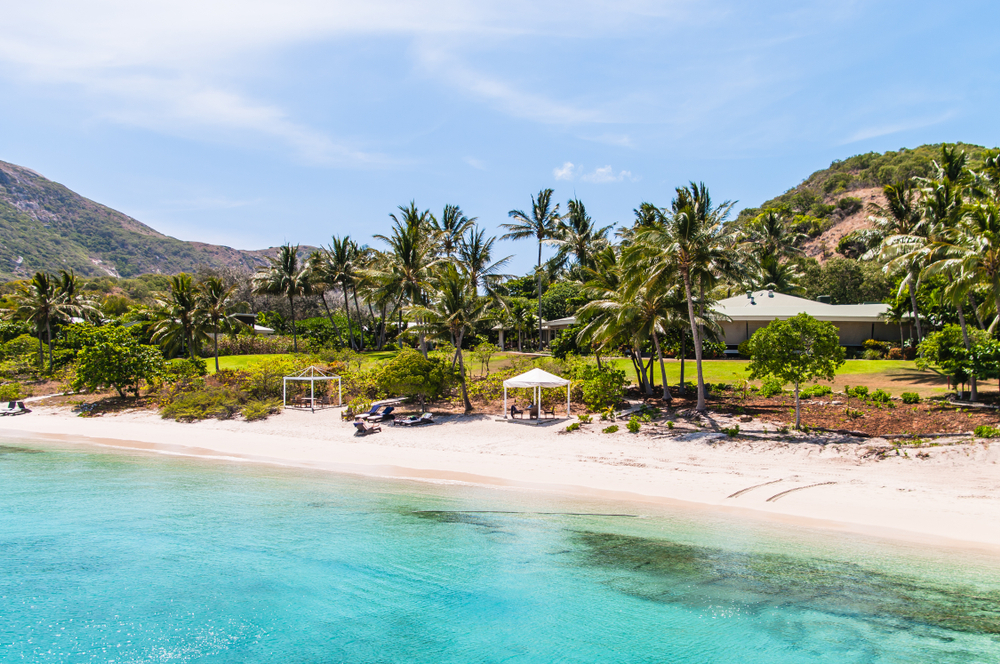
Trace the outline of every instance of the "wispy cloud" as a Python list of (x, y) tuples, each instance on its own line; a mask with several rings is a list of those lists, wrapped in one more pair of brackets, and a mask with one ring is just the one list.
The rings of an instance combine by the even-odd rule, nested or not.
[(466, 157), (463, 161), (470, 166), (478, 170), (486, 170), (486, 164), (484, 161), (470, 156), (471, 157)]
[(955, 117), (956, 113), (952, 110), (936, 116), (910, 119), (898, 122), (868, 126), (858, 130), (839, 142), (840, 146), (856, 142), (922, 128), (939, 124)]
[(634, 179), (630, 171), (621, 170), (616, 175), (611, 165), (596, 168), (593, 172), (583, 175), (580, 180), (587, 182), (602, 184), (617, 182)]
[(556, 180), (572, 181), (574, 177), (574, 173), (575, 167), (573, 163), (566, 161), (561, 167), (553, 168), (553, 175)]

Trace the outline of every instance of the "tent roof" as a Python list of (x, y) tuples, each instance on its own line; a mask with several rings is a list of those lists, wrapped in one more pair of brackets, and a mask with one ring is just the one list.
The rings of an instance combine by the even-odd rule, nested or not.
[(534, 368), (523, 374), (511, 378), (504, 381), (504, 386), (517, 388), (524, 387), (560, 387), (568, 385), (570, 381), (547, 372), (539, 368)]
[(289, 380), (328, 380), (336, 378), (340, 378), (340, 376), (333, 374), (328, 374), (314, 365), (310, 365), (297, 374), (285, 376), (284, 379)]

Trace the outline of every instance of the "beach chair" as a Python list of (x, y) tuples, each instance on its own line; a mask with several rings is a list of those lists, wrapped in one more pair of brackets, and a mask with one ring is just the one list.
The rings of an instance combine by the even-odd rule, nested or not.
[(427, 424), (434, 424), (433, 415), (430, 413), (424, 413), (419, 416), (414, 415), (408, 418), (400, 419), (394, 419), (394, 425), (407, 426), (417, 426)]
[(395, 416), (391, 414), (394, 410), (394, 406), (389, 405), (381, 414), (369, 415), (365, 416), (365, 420), (369, 422), (377, 422), (390, 420), (394, 420)]
[(366, 413), (357, 417), (357, 419), (364, 419), (366, 420), (373, 417), (377, 415), (382, 406), (378, 404), (372, 406), (370, 410)]
[(353, 422), (356, 429), (356, 435), (366, 435), (375, 432), (380, 432), (381, 428), (379, 424), (367, 424), (363, 421), (359, 421)]
[(5, 408), (0, 409), (0, 416), (3, 416), (17, 414), (17, 403), (14, 401), (10, 401)]
[(19, 415), (29, 413), (32, 411), (26, 408), (23, 401), (19, 401), (16, 405), (17, 405), (17, 409), (9, 414), (15, 415)]
[(543, 416), (550, 416), (555, 419), (555, 414), (554, 407), (552, 408), (546, 408), (542, 405), (541, 410)]
[(516, 404), (512, 404), (510, 408), (510, 414), (511, 420), (519, 416), (522, 420), (525, 411), (523, 409), (519, 409)]

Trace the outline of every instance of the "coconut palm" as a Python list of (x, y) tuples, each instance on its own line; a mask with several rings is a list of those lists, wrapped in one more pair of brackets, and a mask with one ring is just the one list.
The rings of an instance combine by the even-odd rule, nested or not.
[(168, 353), (186, 354), (191, 358), (195, 358), (199, 344), (207, 339), (205, 332), (205, 322), (198, 305), (197, 296), (192, 277), (184, 272), (169, 278), (170, 290), (165, 300), (158, 301), (154, 316), (158, 319), (153, 328), (153, 341), (163, 346)]
[(294, 302), (296, 297), (312, 294), (312, 286), (308, 266), (300, 267), (298, 257), (298, 245), (285, 244), (279, 248), (277, 257), (269, 259), (269, 265), (259, 270), (252, 278), (253, 292), (260, 295), (280, 295), (288, 298), (290, 309), (294, 351), (298, 353)]
[(559, 245), (559, 249), (553, 261), (562, 268), (572, 257), (576, 276), (579, 280), (583, 275), (582, 271), (593, 266), (593, 255), (608, 244), (607, 235), (612, 226), (598, 228), (588, 214), (582, 201), (575, 199), (568, 201), (568, 213), (560, 220), (555, 243)]
[(440, 219), (433, 216), (429, 217), (430, 228), (438, 244), (439, 250), (449, 259), (453, 258), (460, 246), (467, 231), (473, 227), (477, 218), (469, 218), (465, 216), (459, 206), (451, 205), (445, 205), (443, 212)]
[(721, 266), (733, 266), (729, 256), (731, 251), (727, 245), (725, 221), (734, 204), (728, 201), (715, 206), (705, 185), (691, 182), (688, 188), (678, 188), (669, 213), (662, 215), (662, 221), (640, 229), (635, 233), (634, 244), (623, 253), (623, 263), (626, 273), (647, 274), (647, 283), (669, 283), (677, 279), (683, 285), (694, 346), (698, 380), (697, 411), (705, 410), (705, 394), (702, 361), (703, 323), (706, 311), (706, 293), (711, 291), (714, 270)]
[(358, 274), (356, 263), (359, 248), (349, 236), (338, 237), (333, 235), (330, 246), (321, 249), (321, 259), (314, 263), (318, 268), (319, 280), (331, 286), (340, 285), (343, 294), (344, 310), (348, 322), (349, 344), (353, 350), (359, 350), (359, 344), (356, 343), (350, 309), (349, 288), (353, 287)]
[(236, 286), (226, 286), (222, 279), (217, 277), (210, 277), (198, 286), (195, 296), (199, 315), (212, 325), (213, 347), (216, 373), (219, 371), (218, 336), (228, 325), (228, 317), (233, 305), (233, 294)]
[[(80, 309), (71, 297), (70, 293), (62, 288), (60, 280), (47, 273), (37, 272), (27, 284), (22, 285), (18, 294), (14, 296), (14, 306), (8, 316), (21, 320), (34, 323), (39, 342), (38, 364), (40, 368), (44, 362), (43, 335), (48, 344), (49, 372), (53, 371), (54, 363), (52, 349), (52, 323), (76, 315)], [(65, 278), (69, 273), (63, 272)]]
[(779, 293), (798, 295), (802, 290), (800, 282), (803, 276), (792, 263), (781, 261), (776, 254), (765, 254), (758, 259), (758, 271), (751, 283), (751, 290), (772, 290)]
[(742, 230), (741, 244), (751, 253), (758, 257), (773, 256), (780, 258), (798, 255), (803, 251), (796, 246), (801, 240), (805, 239), (805, 235), (791, 230), (790, 220), (787, 214), (780, 210), (768, 209), (747, 223)]
[(485, 238), (485, 229), (470, 228), (459, 244), (456, 257), (461, 268), (468, 277), (470, 285), (477, 293), (480, 287), (486, 294), (497, 300), (495, 288), (501, 280), (509, 276), (499, 272), (513, 257), (509, 256), (493, 261), (492, 254), (496, 237)]
[(409, 315), (418, 322), (417, 326), (420, 331), (440, 339), (449, 340), (455, 344), (456, 349), (452, 367), (457, 364), (465, 413), (473, 410), (468, 396), (462, 346), (466, 332), (473, 330), (475, 326), (484, 316), (487, 301), (477, 295), (467, 276), (459, 272), (455, 265), (450, 263), (443, 266), (433, 283), (433, 289), (429, 294), (426, 304), (409, 308)]
[(551, 243), (557, 236), (561, 218), (558, 204), (552, 205), (551, 200), (553, 192), (552, 188), (540, 191), (537, 197), (532, 196), (532, 204), (531, 213), (527, 214), (520, 210), (511, 210), (508, 215), (516, 221), (512, 223), (501, 224), (508, 232), (500, 238), (516, 240), (535, 238), (538, 243), (538, 257), (536, 269), (537, 285), (538, 350), (541, 350), (542, 339), (541, 330), (542, 321), (540, 308), (542, 291), (542, 245), (547, 242)]
[[(389, 245), (391, 261), (377, 277), (381, 283), (394, 285), (398, 289), (399, 297), (396, 308), (399, 309), (404, 299), (413, 307), (418, 307), (424, 304), (424, 293), (430, 284), (431, 272), (438, 262), (434, 255), (434, 245), (430, 236), (430, 213), (426, 211), (420, 212), (412, 200), (409, 206), (399, 206), (400, 217), (390, 213), (393, 224), (391, 235), (374, 236)], [(418, 331), (420, 351), (427, 357), (427, 349), (424, 332)]]

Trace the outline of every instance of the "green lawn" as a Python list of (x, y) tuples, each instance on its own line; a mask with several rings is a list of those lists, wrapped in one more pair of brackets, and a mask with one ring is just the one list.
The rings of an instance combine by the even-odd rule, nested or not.
[[(219, 361), (219, 369), (242, 370), (246, 369), (253, 364), (266, 359), (276, 358), (286, 356), (283, 354), (261, 354), (257, 355), (238, 355), (220, 356)], [(215, 373), (215, 365), (214, 358), (206, 358), (206, 362), (210, 373)]]

